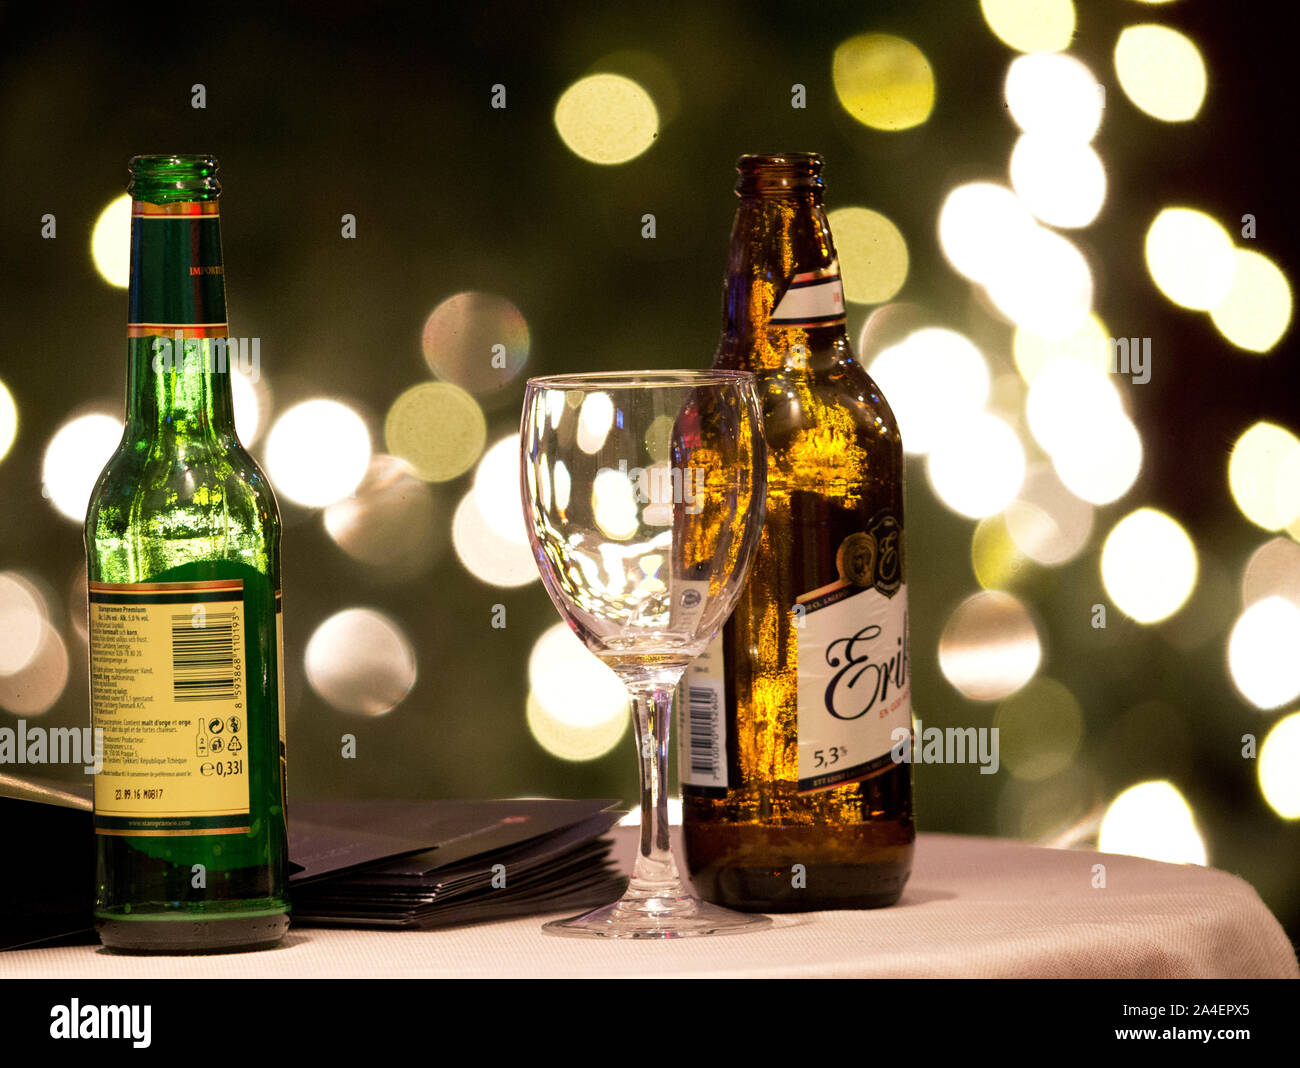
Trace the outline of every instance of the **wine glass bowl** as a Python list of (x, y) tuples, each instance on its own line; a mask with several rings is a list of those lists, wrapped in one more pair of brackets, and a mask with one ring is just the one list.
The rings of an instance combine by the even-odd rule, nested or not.
[(551, 933), (640, 938), (661, 938), (756, 929), (770, 922), (764, 917), (739, 914), (698, 901), (682, 886), (669, 849), (665, 791), (667, 742), (673, 689), (688, 663), (702, 652), (735, 606), (760, 536), (766, 488), (766, 455), (761, 412), (751, 374), (733, 371), (663, 371), (551, 376), (528, 381), (521, 428), (521, 487), (526, 527), (543, 582), (556, 608), (588, 648), (620, 676), (632, 698), (642, 777), (641, 852), (624, 899), (585, 916), (545, 925)]

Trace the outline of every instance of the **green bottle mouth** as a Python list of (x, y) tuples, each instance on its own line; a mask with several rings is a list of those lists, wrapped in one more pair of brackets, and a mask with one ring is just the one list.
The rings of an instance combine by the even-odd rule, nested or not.
[(134, 156), (130, 161), (131, 178), (126, 189), (133, 199), (155, 203), (202, 200), (213, 200), (220, 196), (221, 187), (216, 175), (219, 164), (214, 156), (207, 154), (149, 154)]

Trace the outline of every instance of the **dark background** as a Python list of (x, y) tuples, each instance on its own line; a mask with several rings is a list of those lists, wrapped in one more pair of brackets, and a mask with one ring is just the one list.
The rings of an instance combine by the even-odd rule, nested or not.
[[(0, 9), (0, 263), (4, 268), (0, 375), (18, 404), (19, 436), (0, 464), (0, 564), (42, 586), (70, 654), (69, 683), (42, 723), (78, 726), (87, 720), (85, 644), (77, 631), (81, 531), (41, 499), (40, 458), (58, 426), (87, 407), (121, 413), (125, 294), (100, 280), (89, 255), (89, 233), (102, 207), (125, 187), (127, 158), (139, 152), (210, 152), (221, 160), (223, 235), (233, 333), (259, 337), (277, 413), (306, 396), (336, 396), (363, 413), (381, 450), (384, 412), (401, 391), (429, 377), (419, 333), (432, 307), (456, 291), (504, 294), (526, 317), (533, 342), (527, 372), (708, 365), (719, 332), (721, 275), (732, 212), (733, 159), (743, 152), (810, 148), (826, 155), (827, 206), (863, 204), (886, 214), (906, 236), (912, 264), (902, 298), (978, 341), (996, 372), (1012, 369), (1009, 326), (992, 317), (939, 252), (935, 223), (945, 192), (964, 180), (1003, 180), (1015, 132), (1000, 88), (1013, 53), (989, 31), (974, 0), (917, 2), (437, 6), (415, 12), (390, 4), (142, 9), (6, 5)], [(1051, 814), (1068, 825), (1141, 779), (1170, 779), (1190, 802), (1213, 864), (1247, 877), (1296, 938), (1300, 936), (1300, 829), (1267, 806), (1239, 743), (1295, 707), (1260, 713), (1238, 697), (1223, 662), (1242, 564), (1270, 536), (1242, 518), (1226, 489), (1231, 443), (1257, 418), (1300, 428), (1299, 377), (1290, 336), (1267, 357), (1247, 357), (1222, 341), (1207, 316), (1175, 308), (1156, 291), (1141, 257), (1146, 226), (1162, 206), (1187, 203), (1230, 225), (1248, 211), (1258, 218), (1257, 246), (1295, 280), (1294, 35), (1283, 5), (1087, 0), (1072, 48), (1109, 90), (1097, 148), (1107, 168), (1109, 198), (1096, 224), (1069, 234), (1088, 256), (1097, 288), (1093, 304), (1116, 335), (1155, 338), (1155, 377), (1125, 394), (1146, 454), (1139, 480), (1119, 502), (1099, 508), (1089, 548), (1064, 569), (1027, 569), (1010, 587), (1037, 612), (1045, 638), (1044, 672), (1066, 684), (1084, 709), (1086, 733)], [(594, 762), (568, 763), (544, 752), (525, 727), (526, 661), (535, 639), (558, 618), (539, 584), (499, 590), (468, 575), (447, 543), (451, 515), (473, 474), (433, 488), (440, 554), (414, 579), (355, 564), (327, 535), (318, 513), (283, 500), (290, 783), (294, 795), (450, 797), (541, 794), (636, 797), (628, 742)], [(967, 701), (942, 678), (935, 655), (943, 623), (960, 599), (978, 589), (969, 561), (973, 523), (941, 505), (915, 458), (909, 464), (908, 548), (915, 711), (929, 725), (988, 725), (993, 706)], [(1097, 573), (1101, 536), (1120, 516), (1146, 503), (1171, 513), (1196, 539), (1201, 578), (1189, 604), (1164, 625), (1138, 626), (1112, 607), (1106, 631), (1087, 627), (1088, 605), (1108, 603)], [(676, 103), (657, 97), (664, 123), (654, 147), (623, 166), (595, 166), (575, 156), (557, 136), (551, 113), (564, 88), (629, 49), (655, 57), (670, 74)], [(301, 651), (323, 618), (351, 605), (374, 606), (401, 625), (419, 658), (416, 687), (391, 713), (368, 718), (333, 709), (304, 680)], [(910, 132), (875, 133), (846, 116), (831, 89), (831, 53), (845, 37), (874, 30), (899, 34), (921, 47), (935, 71), (938, 97), (930, 120)], [(1211, 90), (1194, 123), (1162, 124), (1134, 109), (1116, 83), (1110, 51), (1122, 26), (1149, 20), (1183, 29), (1205, 55)], [(967, 765), (917, 768), (917, 809), (922, 830), (1023, 834), (1006, 813), (1021, 786)], [(483, 398), (491, 443), (516, 427), (523, 376), (496, 398)], [(358, 759), (339, 759), (339, 736), (357, 735)], [(58, 239), (41, 240), (40, 217), (57, 214)], [(342, 213), (357, 216), (357, 240), (339, 238)], [(848, 326), (855, 340), (870, 309), (853, 305)], [(793, 82), (807, 86), (807, 109), (790, 108)], [(507, 86), (508, 108), (490, 108), (492, 84)], [(656, 215), (657, 239), (641, 239), (641, 215)], [(206, 85), (207, 108), (191, 108), (193, 83)], [(489, 624), (496, 603), (509, 610), (504, 630)]]

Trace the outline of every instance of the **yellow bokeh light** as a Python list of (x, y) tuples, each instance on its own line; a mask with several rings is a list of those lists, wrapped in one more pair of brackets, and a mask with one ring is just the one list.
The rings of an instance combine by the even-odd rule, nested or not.
[(1300, 819), (1300, 712), (1294, 712), (1279, 720), (1268, 733), (1259, 751), (1257, 771), (1261, 792), (1269, 805), (1284, 819)]
[(63, 425), (54, 435), (45, 451), (42, 464), (42, 493), (64, 517), (78, 522), (84, 521), (90, 496), (99, 475), (121, 439), (124, 424), (113, 416), (100, 413), (91, 413), (74, 418)]
[(566, 89), (559, 99), (554, 112), (554, 124), (566, 146), (585, 161), (607, 165), (624, 163), (642, 154), (654, 143), (659, 131), (659, 116), (653, 100), (645, 89), (632, 79), (616, 74), (602, 73), (584, 77)]
[(1234, 445), (1228, 462), (1228, 480), (1231, 493), (1238, 507), (1247, 519), (1266, 530), (1278, 530), (1288, 526), (1300, 516), (1300, 440), (1288, 430), (1275, 424), (1260, 421), (1254, 424), (1240, 436)]
[(469, 470), (479, 458), (486, 440), (486, 421), (479, 403), (463, 389), (448, 382), (426, 382), (409, 388), (396, 399), (387, 414), (384, 430), (387, 452), (407, 461), (419, 477), (430, 482), (449, 481)]
[(885, 216), (866, 208), (846, 207), (829, 212), (828, 219), (835, 240), (845, 299), (855, 303), (868, 304), (881, 303), (890, 300), (903, 286), (908, 273), (909, 259), (906, 241), (896, 226)]
[(101, 212), (94, 225), (91, 240), (91, 251), (93, 263), (103, 279), (111, 285), (121, 288), (128, 287), (130, 274), (130, 238), (132, 201), (130, 195), (124, 194), (112, 200)]
[(16, 437), (18, 425), (18, 416), (16, 404), (11, 393), (3, 381), (0, 381), (0, 460), (4, 460)]
[(371, 459), (371, 441), (365, 422), (351, 407), (338, 401), (325, 398), (315, 398), (298, 403), (283, 413), (269, 431), (265, 451), (267, 468), (278, 494), (308, 507), (323, 507), (353, 492), (366, 474)]
[(1267, 257), (1254, 251), (1237, 248), (1234, 253), (1235, 268), (1232, 282), (1222, 299), (1211, 307), (1210, 312), (1213, 322), (1225, 338), (1238, 347), (1252, 352), (1263, 353), (1272, 349), (1287, 331), (1292, 316), (1293, 298), (1288, 280), (1279, 267)]
[(1229, 637), (1227, 653), (1229, 672), (1237, 689), (1250, 703), (1261, 709), (1274, 709), (1300, 695), (1300, 658), (1296, 654), (1300, 647), (1300, 608), (1281, 596), (1270, 596), (1248, 606), (1237, 619)]
[(1089, 144), (1038, 134), (1026, 134), (1019, 138), (1011, 156), (1009, 173), (1013, 187), (1028, 209), (1040, 220), (1054, 226), (1074, 228), (1087, 226), (1096, 219), (1105, 198), (1107, 185), (1105, 171), (1100, 159)]
[(1101, 822), (1098, 847), (1102, 852), (1132, 855), (1170, 863), (1191, 863), (1203, 865), (1207, 863), (1207, 852), (1190, 807), (1177, 788), (1166, 780), (1142, 782), (1123, 791), (1109, 805)]
[(1055, 679), (1044, 677), (1032, 681), (1000, 704), (994, 713), (993, 726), (999, 733), (1001, 761), (1016, 779), (1041, 782), (1066, 769), (1077, 752), (1084, 733), (1083, 715), (1078, 701), (1064, 685)]
[(1090, 142), (1100, 126), (1103, 108), (1103, 91), (1094, 74), (1083, 62), (1073, 56), (1054, 54), (1036, 54), (1017, 57), (1010, 65), (1004, 85), (1005, 100), (1012, 118), (1024, 133), (1078, 143)]
[(972, 570), (979, 585), (986, 590), (1003, 589), (1015, 583), (1030, 560), (1020, 549), (1011, 534), (1004, 515), (999, 514), (983, 519), (976, 525), (971, 542), (971, 558)]
[(977, 347), (961, 334), (948, 329), (928, 327), (913, 332), (898, 343), (883, 349), (869, 366), (868, 372), (888, 398), (899, 425), (905, 450), (911, 454), (926, 454), (956, 418), (977, 413), (984, 405), (990, 390), (990, 375), (986, 360)]
[(613, 670), (594, 655), (564, 623), (556, 623), (541, 634), (533, 645), (528, 662), (528, 674), (532, 697), (551, 716), (570, 726), (590, 728), (617, 721), (630, 721), (628, 692)]
[(927, 473), (933, 490), (943, 503), (960, 514), (972, 518), (981, 518), (999, 512), (1011, 502), (1021, 487), (1026, 469), (1026, 462), (1023, 446), (1010, 426), (990, 413), (980, 412), (963, 419), (951, 426), (931, 451), (927, 464)]
[(1164, 512), (1147, 507), (1130, 513), (1117, 523), (1105, 540), (1100, 561), (1102, 581), (1108, 595), (1117, 607), (1138, 622), (1150, 624), (1168, 618), (1186, 603), (1196, 582), (1198, 570), (1196, 550), (1190, 537), (1178, 522)]
[(525, 717), (528, 730), (539, 746), (552, 756), (575, 763), (599, 759), (615, 749), (627, 733), (631, 718), (624, 709), (617, 716), (589, 725), (574, 724), (556, 716), (536, 699), (531, 691), (527, 696)]
[(968, 597), (953, 611), (943, 629), (938, 648), (939, 664), (946, 679), (968, 699), (980, 701), (999, 700), (1016, 691), (1032, 678), (1040, 663), (1042, 648), (1036, 624), (1023, 603), (1011, 594), (999, 591), (982, 591)]
[(1236, 266), (1235, 252), (1231, 238), (1225, 229), (1208, 215), (1193, 209), (1174, 207), (1162, 210), (1152, 222), (1145, 239), (1145, 257), (1149, 272), (1159, 289), (1175, 304), (1197, 310), (1209, 310), (1226, 297), (1232, 284)]
[(1072, 0), (980, 0), (980, 6), (985, 19), (993, 33), (1008, 46), (1022, 52), (1056, 52), (1069, 46), (1074, 32), (1076, 15)]
[(923, 52), (908, 40), (886, 34), (865, 34), (850, 38), (836, 48), (832, 63), (832, 78), (838, 101), (854, 119), (872, 128), (890, 131), (907, 129), (923, 123), (932, 111), (935, 95), (935, 83), (932, 69)]
[(1114, 51), (1115, 68), (1121, 87), (1136, 107), (1155, 118), (1168, 122), (1186, 121), (1196, 117), (1206, 95), (1207, 77), (1204, 61), (1196, 44), (1180, 32), (1164, 26), (1147, 24), (1125, 28), (1121, 33)]

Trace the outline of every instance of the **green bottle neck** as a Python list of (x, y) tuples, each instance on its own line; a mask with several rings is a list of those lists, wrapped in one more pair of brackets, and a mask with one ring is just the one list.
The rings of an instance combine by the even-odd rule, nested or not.
[(229, 346), (217, 199), (220, 189), (213, 175), (216, 165), (209, 157), (138, 157), (132, 161), (132, 215), (128, 337), (127, 425), (137, 438), (165, 435), (218, 438), (235, 433), (229, 368), (237, 361)]

